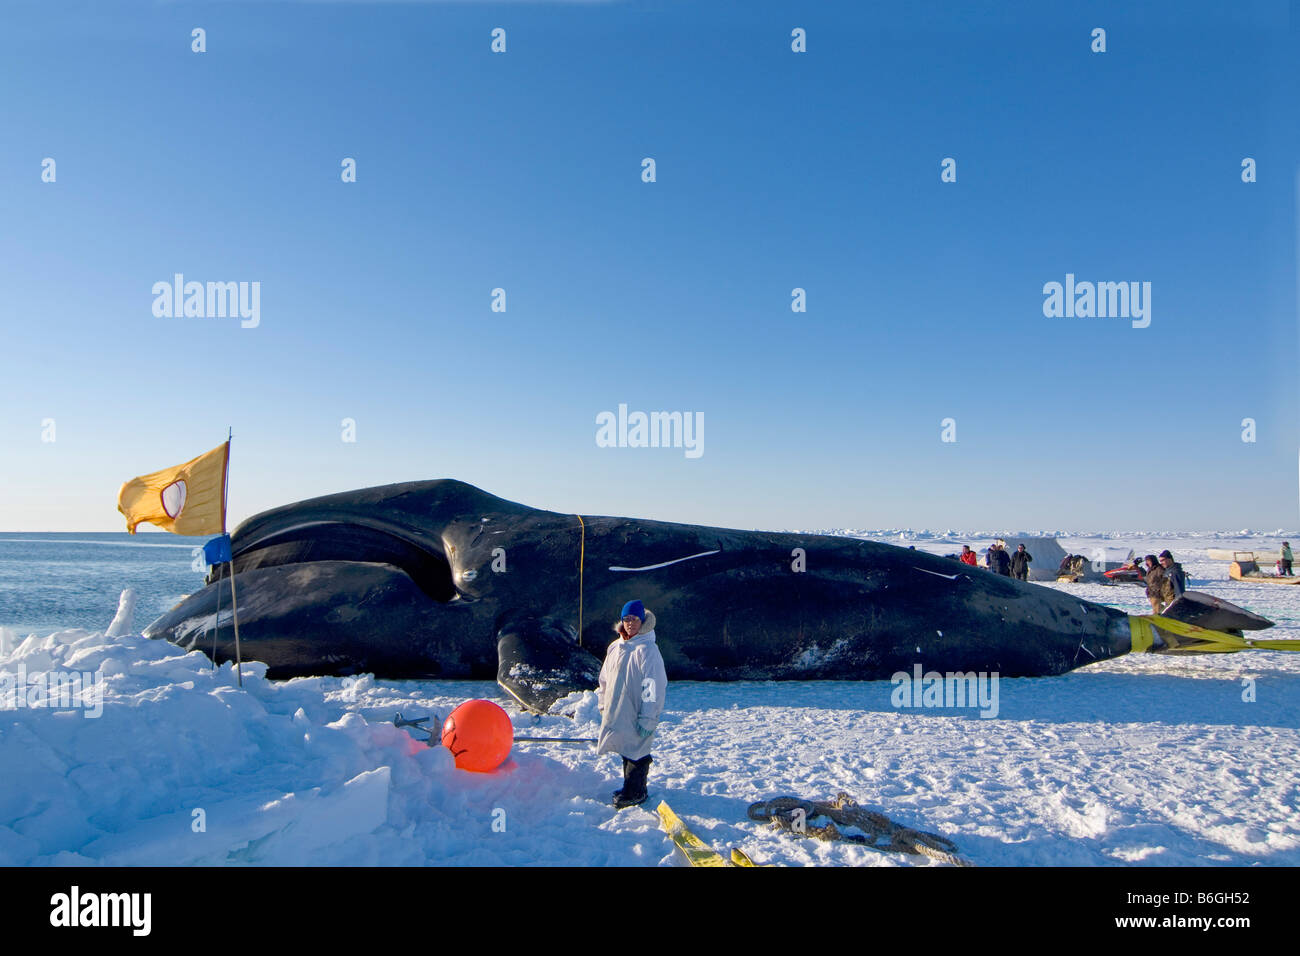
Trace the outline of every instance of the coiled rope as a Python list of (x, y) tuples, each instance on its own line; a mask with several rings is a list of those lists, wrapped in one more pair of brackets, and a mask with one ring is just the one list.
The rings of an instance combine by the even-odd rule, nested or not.
[[(809, 801), (794, 797), (779, 797), (755, 803), (748, 808), (748, 817), (758, 822), (770, 822), (774, 829), (780, 829), (798, 836), (810, 836), (826, 841), (841, 840), (884, 852), (893, 851), (922, 855), (957, 866), (975, 866), (971, 862), (961, 859), (953, 842), (939, 835), (916, 830), (895, 823), (882, 814), (863, 808), (847, 793), (841, 792), (835, 800), (829, 802)], [(851, 826), (860, 829), (863, 834), (846, 834), (839, 828)], [(813, 824), (813, 818), (825, 816), (829, 822), (819, 826)]]

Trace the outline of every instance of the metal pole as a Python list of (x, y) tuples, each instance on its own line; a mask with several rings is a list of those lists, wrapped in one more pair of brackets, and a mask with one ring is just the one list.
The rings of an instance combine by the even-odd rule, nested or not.
[(513, 741), (517, 743), (524, 742), (549, 742), (572, 743), (595, 743), (598, 738), (576, 738), (554, 737), (516, 737)]
[[(232, 552), (229, 568), (231, 582), (233, 627), (235, 637), (238, 684), (242, 689), (242, 660), (237, 615), (237, 600), (233, 556)], [(230, 448), (233, 434), (232, 428), (228, 427), (228, 435), (226, 465), (226, 481), (223, 488), (223, 507), (222, 518), (223, 534), (226, 534), (225, 520), (226, 508), (226, 503), (228, 496)]]
[(217, 590), (216, 594), (217, 610), (216, 617), (214, 621), (214, 631), (212, 659), (212, 666), (215, 671), (216, 667), (216, 657), (219, 632), (220, 602), (220, 576), (218, 571)]
[(237, 612), (237, 601), (235, 585), (235, 576), (233, 572), (233, 559), (232, 561), (231, 575), (232, 603), (232, 609), (236, 649), (237, 669), (239, 686), (242, 688), (242, 658), (240, 650), (240, 642), (238, 629)]

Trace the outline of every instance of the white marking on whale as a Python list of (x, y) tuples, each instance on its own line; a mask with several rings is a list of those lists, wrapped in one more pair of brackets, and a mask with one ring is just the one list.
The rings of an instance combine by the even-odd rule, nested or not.
[(920, 571), (951, 580), (958, 580), (961, 575), (959, 574), (949, 575), (931, 571), (914, 566), (914, 569)]
[(610, 566), (609, 570), (615, 572), (635, 572), (652, 570), (665, 567), (688, 560), (720, 553), (720, 548), (715, 550), (704, 552), (681, 558), (669, 561), (642, 567), (632, 567)]

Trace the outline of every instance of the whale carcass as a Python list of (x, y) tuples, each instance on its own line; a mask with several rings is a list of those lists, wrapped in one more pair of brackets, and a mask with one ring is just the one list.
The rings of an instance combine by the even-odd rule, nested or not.
[[(445, 479), (382, 486), (316, 498), (264, 512), (241, 523), (232, 536), (232, 562), (212, 567), (207, 585), (147, 627), (145, 634), (210, 654), (219, 662), (234, 659), (230, 578), (235, 575), (242, 656), (267, 663), (270, 678), (368, 673), (387, 678), (494, 678), (523, 705), (538, 712), (572, 691), (592, 688), (621, 605), (636, 597), (657, 613), (659, 643), (671, 680), (885, 679), (918, 663), (936, 671), (995, 672), (1006, 677), (1052, 675), (1131, 651), (1134, 631), (1126, 613), (919, 551), (839, 536), (745, 531), (627, 518), (556, 513), (515, 504), (460, 481)], [(1147, 637), (1138, 646), (1159, 650), (1162, 644)]]

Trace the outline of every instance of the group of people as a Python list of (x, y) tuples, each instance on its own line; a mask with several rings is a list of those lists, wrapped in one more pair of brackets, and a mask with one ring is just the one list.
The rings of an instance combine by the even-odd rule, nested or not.
[(1154, 613), (1159, 614), (1187, 590), (1187, 576), (1181, 565), (1174, 560), (1170, 551), (1166, 549), (1156, 555), (1149, 554), (1140, 559), (1135, 558), (1131, 563), (1124, 565), (1122, 569), (1135, 570), (1146, 586), (1146, 595)]
[[(1015, 553), (1008, 553), (1006, 549), (1006, 541), (998, 539), (986, 549), (984, 566), (995, 573), (1024, 581), (1028, 580), (1029, 565), (1033, 560), (1023, 544), (1018, 545)], [(958, 557), (961, 562), (970, 566), (979, 566), (977, 554), (967, 545), (963, 545), (963, 550)]]
[[(1181, 565), (1174, 560), (1171, 552), (1166, 549), (1158, 555), (1149, 554), (1123, 567), (1135, 571), (1146, 585), (1146, 593), (1154, 613), (1160, 613), (1187, 590), (1187, 576)], [(984, 566), (995, 573), (1024, 581), (1028, 580), (1029, 566), (1033, 559), (1023, 544), (1018, 544), (1015, 552), (1008, 553), (1005, 541), (999, 538), (986, 550)], [(968, 545), (964, 545), (958, 560), (970, 566), (979, 566), (978, 556)], [(1288, 574), (1290, 572), (1291, 556), (1289, 546), (1284, 542), (1283, 557)]]

